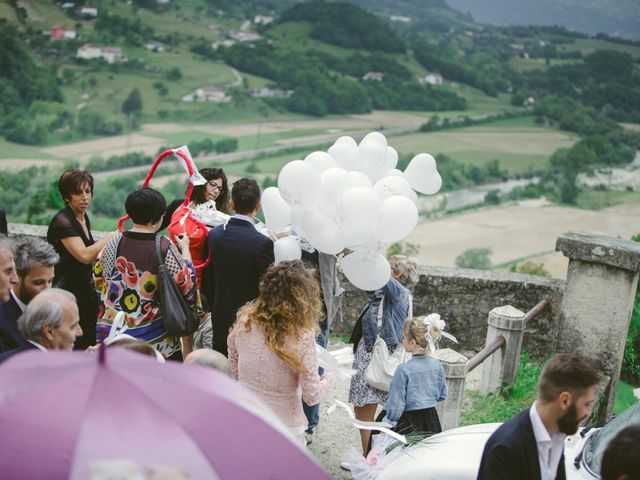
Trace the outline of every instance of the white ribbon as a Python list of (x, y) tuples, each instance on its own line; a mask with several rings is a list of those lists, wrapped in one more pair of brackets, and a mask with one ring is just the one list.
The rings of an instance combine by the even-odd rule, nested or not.
[(343, 402), (336, 399), (332, 405), (327, 409), (327, 414), (333, 413), (338, 406), (343, 408), (349, 415), (350, 419), (344, 421), (352, 424), (357, 428), (363, 430), (378, 430), (385, 433), (390, 436), (405, 444), (407, 443), (405, 436), (391, 430), (392, 425), (385, 422), (367, 422), (356, 419), (354, 414), (349, 406)]
[[(191, 184), (196, 185), (203, 185), (207, 183), (207, 180), (200, 174), (198, 169), (191, 155), (187, 146), (183, 145), (177, 149), (171, 149), (174, 155), (185, 171), (189, 174), (189, 164), (193, 172), (189, 179)], [(180, 155), (178, 155), (178, 151), (179, 152), (183, 153), (187, 160)]]
[(427, 328), (427, 333), (425, 334), (425, 338), (427, 341), (431, 350), (431, 352), (435, 352), (436, 348), (431, 335), (429, 332), (430, 327), (435, 327), (439, 329), (441, 333), (441, 336), (457, 344), (458, 342), (456, 337), (444, 331), (446, 327), (446, 322), (441, 319), (440, 315), (436, 313), (432, 313), (422, 318), (422, 322)]
[[(353, 356), (352, 349), (348, 347), (332, 352), (330, 352), (321, 346), (316, 344), (316, 349), (319, 366), (332, 374), (339, 380), (350, 380), (355, 372), (353, 369), (344, 367), (343, 365), (353, 362)], [(350, 360), (345, 350), (351, 352), (351, 356)]]

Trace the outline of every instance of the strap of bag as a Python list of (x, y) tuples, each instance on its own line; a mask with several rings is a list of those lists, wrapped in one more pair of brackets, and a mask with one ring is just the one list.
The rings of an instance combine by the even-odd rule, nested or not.
[(382, 323), (383, 312), (384, 300), (385, 296), (383, 295), (379, 304), (378, 310), (377, 313), (377, 322), (378, 336)]
[(161, 236), (160, 235), (156, 235), (155, 242), (156, 246), (156, 250), (158, 262), (159, 267), (160, 266), (164, 265), (164, 263), (161, 252), (161, 248), (160, 244), (161, 240)]

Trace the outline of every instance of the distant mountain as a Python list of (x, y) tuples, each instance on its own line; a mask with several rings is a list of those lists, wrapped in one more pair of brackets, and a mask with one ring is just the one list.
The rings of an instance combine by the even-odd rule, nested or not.
[(499, 25), (560, 25), (569, 29), (590, 34), (602, 33), (634, 40), (640, 40), (640, 10), (638, 0), (446, 0), (450, 6), (462, 12), (470, 13), (477, 22)]

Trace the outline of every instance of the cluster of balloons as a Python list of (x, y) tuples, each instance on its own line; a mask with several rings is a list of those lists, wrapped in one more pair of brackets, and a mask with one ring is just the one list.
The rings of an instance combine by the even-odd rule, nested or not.
[[(427, 153), (416, 155), (403, 172), (397, 169), (398, 153), (380, 132), (371, 132), (358, 144), (352, 137), (342, 136), (326, 152), (317, 151), (310, 154), (303, 160), (295, 160), (285, 164), (278, 177), (278, 187), (265, 188), (261, 200), (268, 229), (275, 233), (291, 227), (295, 233), (320, 252), (337, 254), (347, 249), (352, 251), (342, 259), (342, 269), (348, 280), (355, 286), (364, 290), (375, 290), (385, 285), (390, 277), (390, 266), (382, 253), (387, 245), (407, 238), (418, 222), (417, 193), (434, 194), (441, 188), (442, 180), (437, 170), (435, 159)], [(275, 242), (276, 259), (299, 258), (300, 252), (293, 238), (285, 237)]]

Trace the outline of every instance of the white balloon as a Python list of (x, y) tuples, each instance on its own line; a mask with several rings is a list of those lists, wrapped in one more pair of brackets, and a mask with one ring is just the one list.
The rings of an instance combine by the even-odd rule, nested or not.
[(363, 187), (370, 188), (372, 187), (372, 183), (368, 176), (361, 172), (357, 171), (353, 171), (349, 173), (352, 184), (352, 186), (357, 187)]
[(274, 242), (274, 263), (277, 264), (282, 261), (301, 260), (301, 250), (298, 241), (292, 237), (283, 237)]
[(321, 252), (329, 254), (336, 254), (345, 249), (345, 243), (337, 223), (329, 217), (315, 210), (306, 213), (302, 220), (302, 226), (305, 233), (304, 237), (309, 244)]
[(261, 203), (265, 218), (265, 222), (268, 228), (272, 232), (277, 232), (282, 230), (287, 226), (291, 224), (291, 206), (286, 203), (282, 198), (279, 189), (276, 187), (268, 187), (262, 192)]
[(397, 176), (403, 178), (405, 178), (403, 172), (395, 168), (394, 169), (388, 170), (385, 173), (384, 171), (383, 177), (392, 176)]
[(350, 146), (357, 147), (357, 143), (353, 137), (349, 136), (340, 136), (334, 143), (335, 145), (340, 144), (342, 144)]
[(439, 191), (442, 185), (442, 179), (437, 170), (435, 158), (428, 153), (422, 153), (415, 156), (410, 162), (404, 172), (405, 177), (409, 182), (412, 188), (417, 191), (424, 194), (433, 194)]
[(358, 148), (362, 156), (362, 162), (361, 171), (362, 171), (370, 176), (376, 174), (384, 167), (386, 156), (387, 146), (371, 141), (365, 142), (363, 139)]
[(381, 209), (381, 217), (380, 222), (374, 234), (375, 238), (379, 241), (385, 243), (391, 243), (399, 241), (408, 236), (417, 224), (419, 215), (416, 205), (408, 198), (404, 196), (396, 195), (388, 198), (383, 202)]
[(381, 288), (388, 283), (391, 276), (391, 270), (388, 262), (386, 258), (375, 250), (364, 249), (355, 251), (345, 256), (342, 260), (341, 264), (343, 272), (349, 281), (356, 287), (363, 290), (372, 291)]
[(290, 215), (291, 221), (291, 225), (295, 233), (299, 236), (304, 237), (304, 233), (302, 225), (302, 221), (304, 217), (307, 212), (304, 208), (300, 207), (292, 207)]
[(295, 160), (286, 164), (282, 169), (278, 177), (278, 188), (283, 199), (291, 206), (303, 206), (311, 209), (319, 200), (321, 191), (319, 171), (309, 163), (299, 160)]
[(335, 215), (338, 203), (342, 194), (348, 189), (354, 185), (350, 175), (346, 170), (339, 168), (331, 168), (321, 173), (321, 196), (319, 208), (330, 216)]
[(372, 240), (373, 234), (380, 220), (380, 213), (381, 201), (379, 197), (372, 188), (358, 187), (353, 187), (343, 193), (338, 204), (337, 217), (346, 245), (350, 247), (367, 244)]
[(387, 176), (377, 181), (373, 187), (374, 190), (380, 197), (383, 200), (395, 195), (401, 195), (410, 198), (412, 195), (413, 191), (407, 180), (399, 176)]
[(317, 169), (319, 173), (321, 173), (328, 169), (335, 167), (336, 163), (333, 157), (328, 153), (321, 151), (313, 152), (305, 157), (304, 161), (309, 163)]
[(329, 155), (334, 159), (337, 167), (350, 171), (356, 170), (361, 167), (362, 161), (361, 153), (355, 141), (350, 137), (341, 137), (338, 140), (345, 138), (351, 139), (352, 143), (346, 140), (340, 143), (337, 140), (328, 150)]
[(380, 132), (375, 131), (369, 133), (362, 139), (361, 143), (376, 143), (387, 148), (388, 144), (386, 137)]

